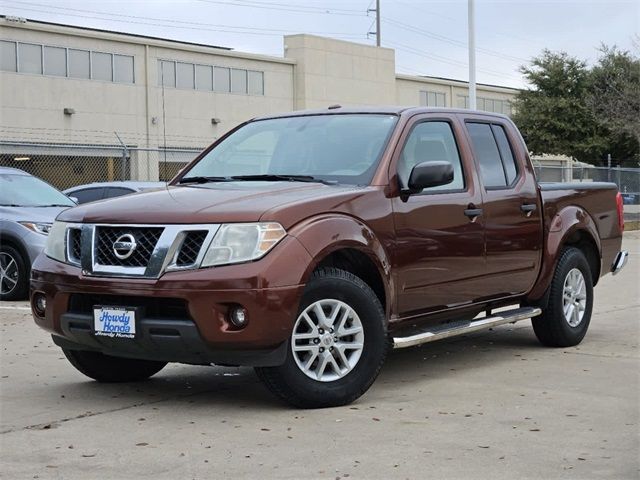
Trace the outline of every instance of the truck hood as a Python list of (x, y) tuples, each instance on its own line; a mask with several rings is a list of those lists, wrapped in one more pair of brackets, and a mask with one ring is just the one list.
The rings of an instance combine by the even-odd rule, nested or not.
[[(258, 221), (267, 211), (290, 204), (297, 204), (325, 197), (332, 199), (331, 204), (339, 197), (343, 200), (355, 194), (363, 187), (349, 186), (335, 186), (316, 183), (280, 182), (226, 182), (197, 185), (170, 186), (165, 189), (138, 193), (82, 205), (63, 212), (58, 219), (63, 221), (87, 223), (140, 224), (196, 224)], [(301, 218), (288, 218), (285, 223), (293, 224)], [(316, 206), (318, 202), (309, 202)]]

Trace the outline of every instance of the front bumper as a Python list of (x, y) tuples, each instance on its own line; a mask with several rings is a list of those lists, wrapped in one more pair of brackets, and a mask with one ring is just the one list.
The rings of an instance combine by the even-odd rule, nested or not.
[(621, 271), (625, 267), (628, 260), (628, 251), (620, 251), (616, 256), (611, 268), (611, 272), (614, 276)]
[[(44, 317), (34, 314), (35, 323), (53, 335), (55, 343), (63, 348), (100, 351), (109, 355), (184, 363), (265, 366), (279, 365), (284, 362), (287, 342), (292, 330), (303, 289), (304, 270), (310, 261), (309, 253), (294, 238), (288, 238), (260, 261), (241, 265), (166, 273), (158, 279), (139, 279), (85, 276), (78, 267), (60, 263), (40, 254), (33, 267), (31, 285), (31, 300), (38, 293), (46, 295), (47, 305)], [(135, 339), (96, 337), (93, 330), (93, 305), (131, 306), (140, 308)], [(234, 305), (242, 305), (248, 312), (248, 324), (242, 329), (235, 328), (228, 320), (228, 311)]]

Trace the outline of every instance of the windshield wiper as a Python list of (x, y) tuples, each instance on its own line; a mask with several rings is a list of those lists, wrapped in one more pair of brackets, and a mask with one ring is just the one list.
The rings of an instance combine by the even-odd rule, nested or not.
[(43, 208), (48, 207), (71, 207), (76, 205), (74, 204), (47, 204), (45, 205), (34, 205), (34, 207), (39, 207)]
[(178, 184), (195, 183), (199, 183), (220, 182), (226, 182), (231, 181), (229, 177), (215, 176), (194, 176), (192, 177), (185, 177), (179, 180)]
[(24, 207), (23, 205), (13, 204), (0, 204), (1, 207)]
[(309, 175), (292, 175), (270, 174), (260, 174), (256, 175), (241, 175), (229, 177), (233, 180), (246, 181), (284, 181), (303, 182), (322, 183), (328, 185), (334, 185), (338, 183), (334, 181), (323, 180)]

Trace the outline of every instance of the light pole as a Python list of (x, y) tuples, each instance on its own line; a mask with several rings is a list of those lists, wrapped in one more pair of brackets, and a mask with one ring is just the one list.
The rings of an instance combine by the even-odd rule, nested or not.
[(476, 97), (476, 68), (475, 45), (475, 13), (474, 0), (468, 0), (468, 43), (469, 65), (469, 108), (472, 110), (476, 110), (477, 106)]

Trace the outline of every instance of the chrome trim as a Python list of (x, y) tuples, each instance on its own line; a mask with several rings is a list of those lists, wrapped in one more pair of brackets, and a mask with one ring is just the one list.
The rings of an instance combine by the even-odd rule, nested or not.
[[(81, 258), (77, 259), (73, 257), (71, 253), (72, 245), (70, 241), (71, 229), (80, 230), (82, 236), (82, 224), (71, 224), (67, 224), (64, 237), (65, 245), (65, 258), (68, 263), (75, 266), (81, 266)], [(82, 238), (81, 240), (81, 247), (82, 245)], [(81, 254), (82, 257), (82, 251)]]
[[(171, 224), (167, 225), (149, 224), (113, 224), (97, 223), (95, 224), (70, 224), (65, 235), (66, 247), (65, 252), (69, 263), (82, 267), (84, 275), (112, 277), (158, 278), (167, 271), (177, 271), (195, 269), (199, 268), (209, 246), (220, 226), (219, 224)], [(97, 227), (136, 228), (159, 228), (163, 229), (146, 267), (127, 267), (98, 264), (96, 260), (96, 231)], [(193, 264), (184, 266), (176, 266), (177, 257), (187, 232), (199, 230), (208, 231), (197, 258)], [(82, 254), (80, 263), (72, 262), (68, 242), (70, 228), (82, 228), (81, 241)]]
[(486, 329), (508, 323), (513, 323), (540, 315), (543, 311), (539, 308), (529, 307), (524, 307), (511, 310), (505, 311), (493, 316), (471, 320), (470, 322), (462, 326), (457, 326), (446, 328), (446, 326), (425, 331), (406, 337), (393, 337), (393, 349), (410, 347), (425, 343)]
[(628, 251), (620, 251), (617, 255), (612, 265), (611, 270), (612, 275), (615, 275), (621, 271), (625, 267), (628, 260)]

